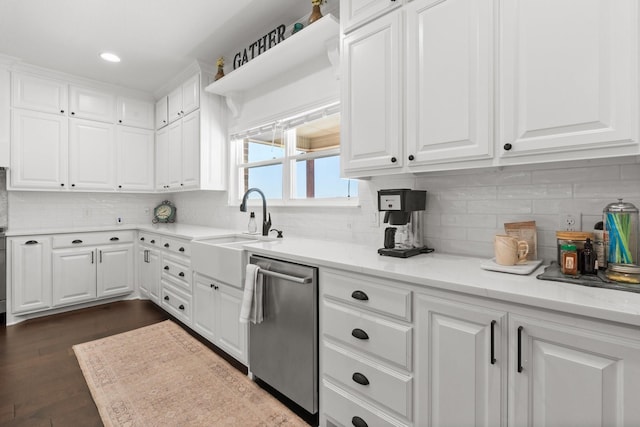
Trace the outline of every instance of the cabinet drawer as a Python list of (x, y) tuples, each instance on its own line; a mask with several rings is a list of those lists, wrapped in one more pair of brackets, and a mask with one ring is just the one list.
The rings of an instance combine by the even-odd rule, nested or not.
[(134, 237), (134, 231), (128, 230), (124, 231), (103, 232), (93, 233), (61, 234), (53, 236), (53, 248), (88, 246), (123, 243), (128, 243), (133, 241)]
[(161, 236), (155, 234), (143, 232), (139, 232), (138, 235), (138, 242), (139, 244), (143, 244), (151, 247), (155, 246), (160, 248), (161, 246), (162, 240)]
[(190, 256), (190, 245), (188, 241), (183, 240), (179, 239), (175, 239), (164, 237), (162, 237), (162, 248), (167, 251), (171, 253), (177, 254), (179, 255)]
[(408, 290), (389, 287), (387, 283), (371, 278), (363, 279), (367, 276), (354, 277), (330, 271), (321, 271), (320, 285), (324, 296), (338, 299), (362, 308), (370, 309), (375, 311), (409, 321), (411, 320), (411, 305), (412, 293)]
[(393, 427), (406, 426), (407, 424), (401, 422), (358, 399), (331, 383), (323, 379), (322, 390), (323, 411), (327, 418), (327, 425), (322, 427), (345, 426), (351, 426), (355, 425), (355, 418), (361, 420), (369, 426), (384, 427)]
[(184, 264), (166, 256), (163, 256), (162, 263), (162, 273), (163, 277), (172, 279), (170, 280), (181, 287), (185, 291), (191, 294), (191, 272), (190, 267)]
[(324, 374), (334, 381), (342, 384), (353, 391), (375, 401), (408, 419), (412, 419), (412, 377), (395, 372), (385, 367), (369, 361), (332, 344), (324, 342)]
[(162, 280), (161, 285), (162, 288), (161, 293), (161, 306), (168, 312), (187, 324), (190, 324), (191, 316), (191, 298), (183, 294), (166, 282)]
[(323, 310), (322, 315), (324, 328), (323, 333), (325, 337), (345, 343), (356, 349), (369, 353), (374, 357), (385, 360), (410, 371), (411, 369), (412, 327), (394, 322), (323, 300)]

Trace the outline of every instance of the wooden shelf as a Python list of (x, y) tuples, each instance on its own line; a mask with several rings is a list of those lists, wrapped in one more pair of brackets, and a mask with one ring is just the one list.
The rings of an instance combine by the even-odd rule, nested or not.
[(304, 28), (255, 58), (206, 87), (205, 92), (225, 96), (229, 107), (235, 117), (239, 112), (242, 93), (282, 75), (286, 71), (321, 55), (327, 55), (329, 60), (337, 76), (339, 65), (339, 23), (336, 18), (329, 14), (312, 24)]

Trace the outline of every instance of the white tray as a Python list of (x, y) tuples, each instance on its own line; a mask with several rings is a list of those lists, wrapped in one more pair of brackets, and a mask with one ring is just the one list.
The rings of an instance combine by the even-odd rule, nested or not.
[(533, 272), (542, 262), (542, 260), (528, 260), (526, 263), (509, 266), (500, 265), (495, 262), (495, 258), (482, 262), (480, 266), (482, 269), (507, 273), (523, 275), (527, 275)]

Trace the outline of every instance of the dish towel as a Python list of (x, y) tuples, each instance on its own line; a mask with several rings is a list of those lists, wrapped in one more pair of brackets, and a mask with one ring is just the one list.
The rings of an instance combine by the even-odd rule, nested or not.
[(263, 286), (264, 281), (263, 276), (259, 274), (260, 268), (258, 265), (252, 264), (247, 264), (246, 269), (246, 273), (245, 284), (239, 320), (242, 323), (247, 323), (250, 321), (255, 324), (260, 324), (263, 320)]

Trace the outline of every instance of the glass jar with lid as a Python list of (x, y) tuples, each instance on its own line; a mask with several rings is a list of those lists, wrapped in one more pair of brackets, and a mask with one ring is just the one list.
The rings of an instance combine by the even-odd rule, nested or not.
[(638, 214), (638, 208), (631, 203), (623, 202), (623, 199), (618, 199), (618, 202), (612, 203), (606, 206), (603, 211), (603, 219), (605, 242), (605, 246), (607, 253), (607, 260), (609, 264), (639, 264), (638, 255), (638, 223), (639, 219)]
[(640, 266), (627, 264), (610, 264), (605, 274), (608, 279), (618, 282), (634, 285), (640, 285)]

